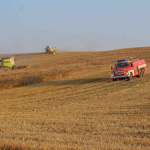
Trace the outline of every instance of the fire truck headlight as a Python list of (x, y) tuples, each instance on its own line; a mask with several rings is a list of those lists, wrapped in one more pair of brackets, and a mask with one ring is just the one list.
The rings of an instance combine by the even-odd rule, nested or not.
[(114, 75), (114, 72), (111, 72), (111, 77), (115, 76)]
[(129, 73), (130, 72), (126, 71), (126, 75), (129, 75)]

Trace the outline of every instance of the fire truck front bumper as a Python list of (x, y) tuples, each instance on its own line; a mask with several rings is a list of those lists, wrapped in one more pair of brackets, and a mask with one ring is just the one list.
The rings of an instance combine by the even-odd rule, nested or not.
[(115, 79), (128, 78), (129, 76), (130, 75), (125, 75), (115, 76), (112, 74), (111, 73), (110, 79)]

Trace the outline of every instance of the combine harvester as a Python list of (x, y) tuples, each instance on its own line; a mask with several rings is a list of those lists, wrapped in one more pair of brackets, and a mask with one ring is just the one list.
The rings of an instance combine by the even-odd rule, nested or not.
[(1, 70), (6, 69), (14, 70), (26, 68), (30, 68), (30, 65), (21, 65), (17, 66), (15, 65), (16, 63), (16, 59), (13, 57), (8, 57), (4, 58), (1, 58), (0, 61), (0, 68)]
[(48, 46), (46, 46), (45, 51), (45, 53), (55, 55), (55, 53), (56, 47)]

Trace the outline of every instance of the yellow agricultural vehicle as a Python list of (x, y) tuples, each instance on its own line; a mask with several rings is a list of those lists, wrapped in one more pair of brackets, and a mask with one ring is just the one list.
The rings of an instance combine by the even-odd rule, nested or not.
[(28, 68), (31, 66), (29, 65), (24, 65), (18, 66), (14, 65), (16, 64), (16, 58), (12, 57), (8, 57), (4, 58), (1, 58), (0, 61), (0, 69), (7, 69), (5, 68), (15, 70), (17, 69)]
[(54, 56), (56, 48), (57, 47), (48, 46), (47, 45), (45, 49), (46, 51), (44, 52), (51, 54), (53, 54)]
[(6, 68), (13, 69), (15, 65), (15, 58), (13, 57), (9, 57), (11, 58), (7, 57), (5, 58), (1, 58), (0, 61), (0, 67), (1, 69)]

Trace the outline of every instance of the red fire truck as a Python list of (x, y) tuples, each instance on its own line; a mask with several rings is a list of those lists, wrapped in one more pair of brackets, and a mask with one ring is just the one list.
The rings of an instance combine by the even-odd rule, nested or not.
[(145, 71), (147, 71), (147, 69), (146, 64), (144, 59), (140, 58), (141, 59), (129, 59), (119, 60), (115, 63), (114, 70), (113, 67), (111, 68), (112, 70), (110, 78), (114, 81), (116, 81), (118, 79), (126, 79), (131, 80), (133, 76), (141, 77), (143, 76)]

